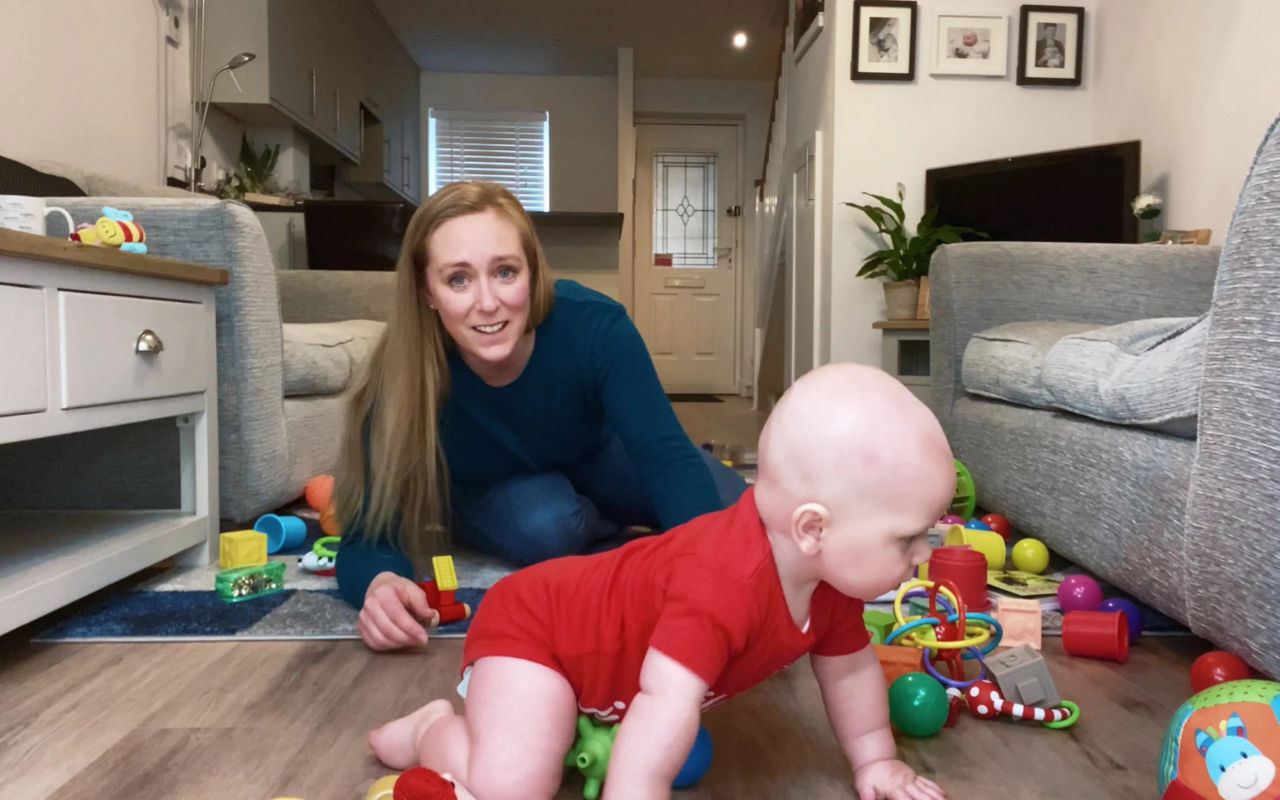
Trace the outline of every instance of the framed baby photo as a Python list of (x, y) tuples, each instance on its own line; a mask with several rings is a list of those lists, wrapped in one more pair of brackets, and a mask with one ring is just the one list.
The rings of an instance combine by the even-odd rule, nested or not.
[(820, 33), (824, 26), (824, 0), (793, 0), (794, 9), (793, 36), (793, 59), (798, 63), (804, 54)]
[(851, 76), (852, 80), (878, 80), (911, 81), (915, 79), (916, 23), (917, 3), (912, 0), (855, 0)]
[(1084, 9), (1079, 7), (1041, 5), (1021, 5), (1020, 10), (1017, 85), (1080, 86), (1083, 58)]
[(1007, 74), (1007, 57), (1008, 19), (1005, 15), (985, 15), (939, 13), (934, 16), (932, 27), (934, 44), (932, 75), (971, 75), (1001, 77)]

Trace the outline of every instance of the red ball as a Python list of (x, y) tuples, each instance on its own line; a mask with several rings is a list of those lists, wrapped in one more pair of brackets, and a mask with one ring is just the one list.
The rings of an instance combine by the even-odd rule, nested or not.
[(1007, 518), (997, 513), (990, 513), (980, 517), (981, 521), (987, 524), (990, 529), (998, 533), (1007, 541), (1011, 534), (1011, 526)]
[(1198, 692), (1215, 685), (1226, 682), (1251, 678), (1252, 672), (1246, 662), (1237, 655), (1224, 651), (1209, 651), (1195, 659), (1190, 669), (1190, 681), (1193, 692)]

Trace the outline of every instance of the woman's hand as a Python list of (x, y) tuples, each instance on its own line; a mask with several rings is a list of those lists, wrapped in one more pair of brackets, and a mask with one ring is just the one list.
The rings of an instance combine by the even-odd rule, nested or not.
[(370, 582), (357, 622), (357, 628), (365, 644), (373, 650), (391, 650), (426, 644), (428, 637), (424, 622), (432, 624), (438, 622), (438, 613), (428, 605), (425, 592), (413, 581), (391, 572), (381, 572)]

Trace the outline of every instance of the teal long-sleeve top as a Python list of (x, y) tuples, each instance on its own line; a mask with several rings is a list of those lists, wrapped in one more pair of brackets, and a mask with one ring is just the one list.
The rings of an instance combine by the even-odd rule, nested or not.
[[(537, 329), (533, 350), (522, 374), (507, 386), (490, 387), (466, 365), (456, 351), (449, 352), (450, 391), (441, 415), (441, 437), (452, 483), (461, 486), (482, 486), (520, 475), (568, 469), (617, 434), (631, 458), (664, 529), (720, 507), (720, 499), (706, 463), (683, 431), (664, 393), (643, 340), (620, 304), (573, 281), (560, 280), (555, 283), (555, 299), (550, 312)], [(385, 543), (367, 544), (359, 531), (349, 531), (337, 559), (337, 578), (343, 598), (359, 608), (371, 578), (384, 570), (415, 578), (407, 556)]]

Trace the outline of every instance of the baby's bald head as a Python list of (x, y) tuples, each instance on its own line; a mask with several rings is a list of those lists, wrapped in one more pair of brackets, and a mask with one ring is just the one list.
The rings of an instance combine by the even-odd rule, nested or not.
[(759, 441), (756, 499), (763, 521), (780, 529), (796, 507), (807, 502), (821, 503), (834, 512), (851, 507), (861, 515), (877, 508), (898, 508), (935, 505), (944, 506), (954, 492), (954, 468), (950, 448), (935, 415), (902, 384), (881, 370), (850, 363), (826, 365), (804, 375), (790, 388), (770, 414)]

